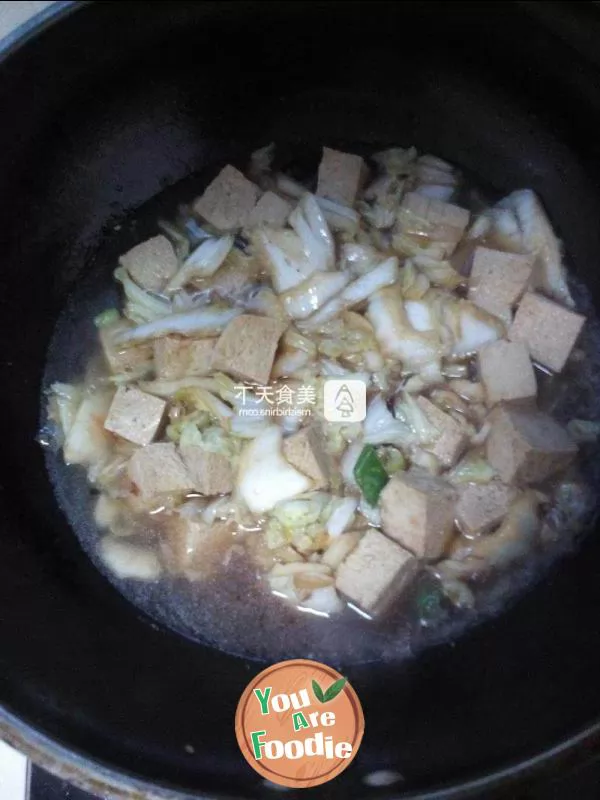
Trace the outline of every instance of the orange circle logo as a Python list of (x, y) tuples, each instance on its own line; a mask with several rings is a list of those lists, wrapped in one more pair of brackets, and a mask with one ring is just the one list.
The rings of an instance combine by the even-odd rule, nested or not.
[(235, 723), (237, 741), (246, 760), (262, 776), (273, 782), (287, 787), (308, 788), (330, 781), (345, 769), (356, 755), (364, 732), (364, 718), (360, 702), (354, 690), (342, 675), (330, 667), (311, 660), (298, 659), (278, 663), (266, 669), (254, 678), (243, 693), (237, 708)]

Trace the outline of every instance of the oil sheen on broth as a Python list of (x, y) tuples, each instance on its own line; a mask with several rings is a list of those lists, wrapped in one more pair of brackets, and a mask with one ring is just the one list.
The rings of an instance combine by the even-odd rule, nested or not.
[[(359, 157), (325, 149), (314, 196), (315, 175), (293, 175), (293, 164), (278, 165), (268, 147), (254, 155), (244, 177), (230, 167), (223, 177), (238, 203), (222, 210), (218, 180), (195, 205), (176, 208), (172, 198), (191, 200), (196, 193), (183, 186), (155, 200), (108, 237), (93, 266), (77, 284), (56, 327), (47, 362), (41, 438), (58, 500), (88, 556), (128, 600), (165, 626), (229, 652), (269, 660), (295, 656), (313, 657), (337, 664), (406, 657), (427, 643), (458, 635), (464, 627), (503, 608), (575, 542), (593, 509), (598, 423), (600, 330), (588, 292), (554, 263), (540, 264), (540, 236), (553, 236), (542, 207), (532, 193), (516, 192), (501, 201), (438, 159), (395, 147), (368, 160), (369, 180), (363, 181), (364, 164)], [(234, 414), (238, 411), (230, 385), (244, 383), (232, 363), (168, 378), (172, 388), (148, 366), (115, 379), (97, 337), (143, 334), (132, 346), (152, 350), (147, 342), (176, 335), (162, 320), (193, 312), (210, 313), (215, 310), (282, 321), (277, 353), (265, 384), (321, 385), (329, 377), (360, 378), (368, 383), (369, 409), (365, 423), (334, 427), (315, 410), (331, 471), (314, 492), (316, 478), (287, 463), (300, 489), (273, 501), (243, 457), (262, 434), (224, 424), (210, 404), (213, 396)], [(141, 499), (130, 468), (119, 464), (119, 477), (107, 477), (107, 462), (119, 452), (123, 463), (146, 445), (103, 431), (109, 454), (81, 456), (76, 464), (65, 464), (72, 421), (81, 405), (81, 387), (113, 397), (117, 385), (127, 385), (166, 402), (166, 415), (150, 439), (170, 445), (178, 458), (191, 445), (236, 462), (232, 504), (220, 503), (222, 534), (203, 546), (200, 571), (184, 570), (165, 544), (173, 520), (207, 529), (205, 508), (216, 501), (192, 486)], [(535, 355), (536, 399), (519, 385), (486, 386), (481, 349), (504, 340), (523, 297), (533, 289), (569, 328), (582, 313), (587, 319), (575, 347)], [(484, 434), (494, 422), (492, 391), (500, 391), (502, 406), (528, 422), (534, 403), (558, 423), (578, 445), (578, 453), (552, 469), (537, 465), (510, 478), (503, 463), (490, 467)], [(394, 488), (406, 504), (405, 475), (433, 480), (434, 494), (447, 484), (452, 498), (450, 532), (425, 530), (424, 537), (395, 529)], [(137, 280), (126, 296), (110, 276), (121, 254), (158, 233), (157, 221), (166, 218), (175, 256), (170, 274), (158, 285), (129, 261)], [(478, 508), (456, 525), (456, 502), (469, 487), (486, 487), (510, 484), (510, 499), (489, 524)], [(351, 583), (367, 541), (375, 554), (388, 546), (395, 571), (385, 576), (375, 562), (372, 587)], [(100, 542), (108, 542), (120, 558), (131, 545), (152, 554), (136, 579), (119, 577)], [(93, 512), (102, 494), (138, 509), (100, 531)], [(496, 278), (494, 257), (515, 273), (534, 265), (517, 291)], [(230, 379), (206, 396), (188, 390), (217, 375)], [(439, 418), (449, 423), (459, 443), (449, 449), (440, 445)], [(178, 331), (187, 339), (219, 339), (221, 329)], [(78, 390), (57, 413), (56, 383)], [(284, 441), (304, 430), (291, 416), (283, 422)], [(346, 542), (341, 565), (327, 556), (335, 542)], [(514, 509), (519, 502), (528, 509), (527, 525)], [(477, 246), (482, 266), (468, 272)], [(259, 502), (243, 489), (258, 482)], [(151, 338), (141, 328), (149, 323), (159, 323)], [(396, 319), (393, 303), (404, 303), (404, 314)], [(239, 266), (250, 273), (240, 281)]]

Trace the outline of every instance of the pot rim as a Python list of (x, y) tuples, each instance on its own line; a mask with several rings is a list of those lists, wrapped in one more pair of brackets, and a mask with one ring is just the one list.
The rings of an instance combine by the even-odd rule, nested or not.
[[(35, 764), (82, 789), (98, 796), (109, 794), (117, 800), (201, 800), (210, 800), (209, 795), (193, 794), (166, 786), (160, 786), (102, 763), (83, 753), (68, 749), (9, 711), (0, 702), (0, 738), (23, 753)], [(596, 720), (583, 727), (576, 733), (559, 741), (538, 754), (461, 782), (429, 790), (404, 793), (398, 788), (390, 788), (389, 797), (407, 800), (453, 800), (460, 797), (481, 796), (481, 792), (509, 784), (540, 771), (552, 761), (565, 760), (583, 746), (600, 743), (600, 720)], [(61, 20), (91, 4), (94, 0), (55, 0), (50, 5), (33, 15), (0, 40), (0, 66), (24, 45)], [(217, 800), (240, 800), (232, 795), (219, 794)]]

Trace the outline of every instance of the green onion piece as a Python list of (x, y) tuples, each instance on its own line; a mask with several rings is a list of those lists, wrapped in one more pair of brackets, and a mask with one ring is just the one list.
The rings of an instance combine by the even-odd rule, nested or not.
[(115, 323), (120, 319), (120, 315), (118, 310), (114, 308), (110, 308), (105, 310), (95, 317), (94, 321), (95, 327), (100, 328), (107, 327)]
[(369, 505), (376, 505), (381, 492), (389, 480), (389, 477), (378, 456), (375, 447), (371, 445), (366, 445), (363, 449), (358, 459), (354, 468), (354, 476), (359, 487)]

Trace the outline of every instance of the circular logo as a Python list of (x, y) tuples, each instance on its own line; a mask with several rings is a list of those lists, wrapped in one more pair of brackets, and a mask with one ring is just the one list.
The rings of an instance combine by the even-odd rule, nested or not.
[(354, 690), (342, 675), (329, 666), (311, 660), (298, 659), (278, 663), (266, 669), (254, 678), (243, 693), (237, 708), (235, 723), (237, 741), (246, 760), (258, 773), (274, 783), (293, 788), (313, 787), (331, 780), (343, 771), (355, 757), (364, 732), (364, 718), (360, 702)]

